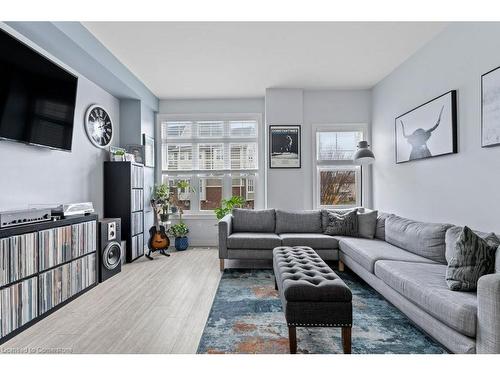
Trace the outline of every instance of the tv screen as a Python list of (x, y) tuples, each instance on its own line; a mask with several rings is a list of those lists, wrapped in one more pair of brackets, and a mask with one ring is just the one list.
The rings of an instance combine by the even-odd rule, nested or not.
[(5, 139), (69, 151), (71, 150), (75, 106), (77, 86), (77, 77), (65, 70), (4, 31), (0, 29), (0, 139)]

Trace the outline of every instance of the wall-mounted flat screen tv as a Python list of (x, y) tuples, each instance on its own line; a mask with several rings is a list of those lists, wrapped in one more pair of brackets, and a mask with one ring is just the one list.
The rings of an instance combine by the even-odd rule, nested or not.
[(9, 34), (0, 29), (0, 139), (15, 141), (69, 151), (71, 150), (77, 86), (77, 77), (65, 70)]

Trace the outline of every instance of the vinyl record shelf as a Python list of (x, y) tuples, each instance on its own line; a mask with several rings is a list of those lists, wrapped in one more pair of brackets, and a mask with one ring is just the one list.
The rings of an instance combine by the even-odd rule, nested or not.
[(0, 229), (0, 344), (2, 344), (78, 297), (97, 285), (98, 260), (97, 255), (97, 215), (92, 214), (72, 217), (55, 221), (29, 224), (10, 228)]
[(123, 161), (106, 161), (104, 164), (104, 216), (110, 218), (120, 218), (122, 239), (126, 241), (126, 262), (132, 262), (144, 255), (144, 166), (138, 163)]

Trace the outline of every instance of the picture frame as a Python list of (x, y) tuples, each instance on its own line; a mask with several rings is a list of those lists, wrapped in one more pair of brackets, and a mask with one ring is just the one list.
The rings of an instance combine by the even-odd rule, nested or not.
[(153, 137), (147, 135), (147, 134), (143, 133), (142, 137), (143, 139), (142, 140), (144, 148), (144, 166), (147, 167), (154, 168), (155, 166), (155, 141)]
[(425, 103), (406, 112), (395, 119), (395, 158), (396, 164), (454, 154), (458, 152), (457, 132), (457, 94), (456, 90), (451, 90)]
[(274, 169), (301, 169), (301, 125), (269, 125), (269, 168)]
[(144, 160), (144, 147), (143, 145), (129, 144), (131, 145), (126, 145), (125, 148), (128, 154), (130, 154), (134, 156), (134, 160), (136, 163), (143, 164)]
[(500, 66), (485, 73), (481, 76), (481, 147), (484, 148), (500, 146)]

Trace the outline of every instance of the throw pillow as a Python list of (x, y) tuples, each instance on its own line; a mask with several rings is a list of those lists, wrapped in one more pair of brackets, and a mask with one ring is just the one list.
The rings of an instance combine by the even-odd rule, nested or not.
[(454, 291), (475, 291), (477, 288), (477, 283), (480, 277), (487, 274), (493, 273), (494, 269), (495, 255), (497, 247), (492, 242), (482, 238), (476, 234), (469, 228), (465, 225), (455, 246), (455, 254), (449, 261), (446, 274), (446, 281), (450, 289)]
[(351, 211), (345, 212), (328, 212), (328, 224), (325, 230), (324, 234), (333, 236), (336, 235), (352, 236), (356, 237), (358, 234), (358, 218), (357, 209)]
[(375, 235), (377, 223), (378, 211), (374, 211), (365, 209), (363, 213), (358, 210), (358, 235), (362, 238), (373, 239)]
[(376, 227), (375, 238), (382, 240), (385, 240), (385, 222), (388, 217), (392, 216), (392, 214), (385, 213), (383, 212), (379, 212), (379, 215), (377, 219)]

